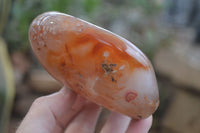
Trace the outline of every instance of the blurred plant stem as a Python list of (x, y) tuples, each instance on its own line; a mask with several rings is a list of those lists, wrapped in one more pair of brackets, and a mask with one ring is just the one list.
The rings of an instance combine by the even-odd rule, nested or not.
[(8, 56), (7, 49), (6, 45), (4, 41), (1, 37), (3, 30), (7, 21), (8, 16), (10, 8), (11, 2), (10, 0), (0, 0), (0, 131), (1, 133), (5, 133), (7, 131), (10, 117), (10, 115), (13, 103), (15, 91), (14, 88), (14, 82), (12, 70), (10, 61)]
[(7, 132), (10, 116), (11, 110), (12, 108), (14, 97), (15, 92), (14, 85), (13, 73), (10, 61), (8, 55), (6, 45), (3, 40), (4, 39), (0, 38), (0, 132), (2, 133), (6, 133), (6, 130)]

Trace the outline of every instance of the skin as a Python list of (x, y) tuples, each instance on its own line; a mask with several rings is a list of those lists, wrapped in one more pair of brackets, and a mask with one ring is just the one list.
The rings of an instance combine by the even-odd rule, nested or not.
[[(16, 132), (17, 133), (81, 133), (94, 133), (96, 124), (101, 111), (101, 107), (94, 103), (90, 102), (78, 95), (72, 91), (63, 87), (60, 91), (50, 95), (41, 97), (35, 100), (32, 105), (29, 111), (20, 125)], [(152, 125), (152, 116), (145, 119), (139, 120), (133, 120), (129, 117), (118, 113), (112, 112), (108, 118), (100, 133), (147, 133)]]

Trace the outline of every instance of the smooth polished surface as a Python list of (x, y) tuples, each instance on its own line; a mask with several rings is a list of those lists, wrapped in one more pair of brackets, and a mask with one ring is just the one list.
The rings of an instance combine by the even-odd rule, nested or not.
[(92, 24), (69, 15), (57, 12), (47, 12), (37, 17), (32, 23), (29, 30), (29, 38), (34, 52), (41, 63), (52, 76), (79, 94), (94, 102), (107, 108), (113, 111), (119, 112), (132, 117), (132, 118), (137, 119), (146, 118), (154, 112), (158, 106), (159, 102), (159, 97), (156, 79), (151, 63), (143, 53), (131, 43), (123, 38), (108, 31)]

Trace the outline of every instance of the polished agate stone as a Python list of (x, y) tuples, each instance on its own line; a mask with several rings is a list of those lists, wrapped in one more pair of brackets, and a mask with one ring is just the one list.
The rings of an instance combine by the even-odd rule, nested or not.
[(49, 12), (42, 14), (33, 20), (29, 30), (29, 38), (34, 52), (41, 63), (50, 74), (56, 79), (65, 85), (69, 87), (74, 91), (87, 99), (113, 111), (122, 113), (131, 117), (134, 119), (139, 119), (148, 117), (155, 111), (159, 103), (159, 95), (154, 71), (150, 62), (146, 56), (135, 46), (132, 43), (121, 37), (104, 29), (82, 20), (69, 15), (57, 12)]

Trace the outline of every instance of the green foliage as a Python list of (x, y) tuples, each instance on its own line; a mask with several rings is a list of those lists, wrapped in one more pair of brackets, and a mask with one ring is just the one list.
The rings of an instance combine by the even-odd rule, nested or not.
[(92, 12), (97, 8), (100, 3), (100, 1), (98, 0), (85, 0), (83, 4), (84, 8), (84, 9), (87, 13), (91, 13)]
[(95, 10), (98, 6), (100, 2), (99, 0), (83, 0), (85, 1), (79, 0), (14, 0), (11, 12), (11, 16), (7, 24), (6, 29), (3, 35), (9, 45), (8, 49), (12, 52), (12, 51), (21, 50), (25, 50), (29, 47), (28, 36), (28, 32), (29, 26), (33, 19), (38, 15), (44, 12), (51, 11), (57, 11), (71, 14), (72, 15), (88, 13), (94, 12)]
[(72, 0), (42, 0), (41, 2), (42, 6), (43, 4), (44, 10), (48, 11), (51, 10), (63, 12), (68, 12), (69, 6), (72, 2)]

